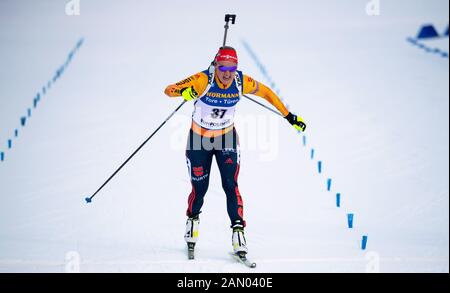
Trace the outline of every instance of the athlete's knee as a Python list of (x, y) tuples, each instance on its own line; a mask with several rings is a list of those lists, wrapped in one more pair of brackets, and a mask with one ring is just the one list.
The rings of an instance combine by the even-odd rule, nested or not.
[(234, 194), (236, 189), (237, 185), (234, 179), (235, 178), (227, 178), (222, 180), (222, 186), (224, 190), (227, 194)]
[(195, 193), (200, 196), (203, 197), (206, 193), (208, 191), (209, 185), (209, 180), (194, 181), (196, 180), (194, 179), (192, 179), (192, 187)]

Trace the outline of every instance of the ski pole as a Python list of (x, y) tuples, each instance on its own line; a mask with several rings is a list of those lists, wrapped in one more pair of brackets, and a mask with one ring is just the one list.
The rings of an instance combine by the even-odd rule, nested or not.
[(187, 102), (184, 100), (170, 115), (150, 136), (135, 150), (119, 168), (102, 184), (94, 194), (89, 197), (86, 197), (85, 199), (87, 203), (90, 203), (92, 200), (101, 189), (119, 172), (131, 159), (154, 135), (166, 124), (166, 122)]
[(257, 104), (263, 107), (279, 116), (283, 117), (281, 113), (278, 112), (273, 109), (272, 109), (265, 105), (246, 95), (243, 95), (244, 97)]

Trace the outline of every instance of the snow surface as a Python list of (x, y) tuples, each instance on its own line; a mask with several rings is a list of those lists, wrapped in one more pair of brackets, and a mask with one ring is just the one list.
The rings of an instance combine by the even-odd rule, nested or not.
[[(367, 16), (366, 11), (367, 0), (329, 1), (228, 1), (227, 8), (221, 1), (130, 1), (80, 0), (80, 16), (68, 16), (65, 12), (66, 1), (24, 1), (2, 0), (0, 5), (0, 151), (6, 154), (0, 165), (0, 272), (410, 272), (449, 272), (449, 60), (413, 46), (406, 39), (416, 36), (421, 25), (431, 22), (442, 33), (448, 26), (449, 2), (444, 0), (380, 1), (380, 16)], [(206, 68), (223, 39), (224, 13), (237, 13), (237, 23), (231, 26), (227, 43), (236, 47), (240, 58), (240, 68), (247, 74), (277, 89), (292, 111), (302, 116), (308, 125), (304, 140), (283, 120), (244, 98), (239, 105), (236, 125), (242, 144), (240, 187), (245, 204), (246, 234), (251, 257), (259, 265), (253, 271), (235, 262), (228, 254), (231, 249), (231, 233), (217, 167), (213, 164), (210, 188), (201, 214), (200, 237), (195, 261), (187, 261), (184, 242), (185, 214), (190, 185), (183, 153), (193, 105), (185, 105), (111, 182), (88, 205), (84, 202), (181, 102), (163, 95), (165, 86)], [(84, 42), (62, 75), (42, 97), (36, 109), (32, 109), (33, 99), (52, 78), (81, 37)], [(448, 53), (448, 37), (424, 42)], [(243, 44), (248, 44), (266, 71), (262, 71)], [(33, 111), (24, 128), (20, 126), (20, 117), (26, 116), (28, 107)], [(346, 213), (354, 213), (354, 229), (347, 228)], [(361, 250), (361, 235), (368, 235), (367, 250)], [(341, 192), (341, 208), (336, 207), (334, 195)], [(326, 181), (332, 179), (331, 191), (327, 191)], [(318, 173), (318, 161), (322, 161), (322, 173)], [(12, 138), (12, 148), (8, 149), (7, 140)]]

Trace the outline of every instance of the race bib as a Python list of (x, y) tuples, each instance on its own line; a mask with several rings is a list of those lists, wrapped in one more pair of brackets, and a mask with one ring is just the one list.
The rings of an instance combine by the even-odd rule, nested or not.
[(234, 122), (235, 110), (235, 106), (226, 107), (216, 106), (204, 103), (201, 99), (195, 105), (195, 110), (193, 114), (193, 119), (197, 124), (206, 129), (213, 130), (220, 130), (231, 126)]

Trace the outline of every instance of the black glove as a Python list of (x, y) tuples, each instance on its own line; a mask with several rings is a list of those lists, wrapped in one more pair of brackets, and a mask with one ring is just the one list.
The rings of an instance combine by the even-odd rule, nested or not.
[(294, 126), (294, 128), (300, 131), (304, 132), (306, 128), (306, 124), (305, 123), (301, 117), (289, 112), (289, 113), (285, 118), (290, 124)]

